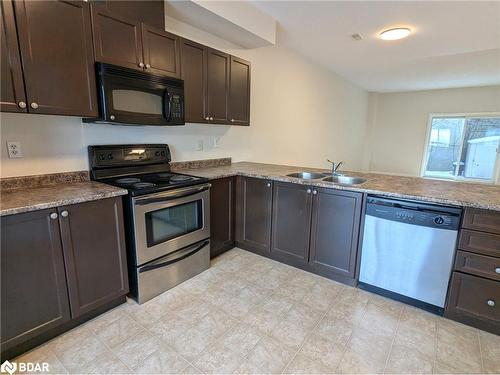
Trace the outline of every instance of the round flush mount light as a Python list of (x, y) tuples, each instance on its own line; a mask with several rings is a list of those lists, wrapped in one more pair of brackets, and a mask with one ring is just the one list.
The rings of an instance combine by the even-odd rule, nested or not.
[(408, 36), (411, 32), (412, 31), (408, 28), (402, 27), (404, 28), (393, 28), (382, 31), (379, 35), (380, 38), (384, 40), (397, 40), (402, 39)]

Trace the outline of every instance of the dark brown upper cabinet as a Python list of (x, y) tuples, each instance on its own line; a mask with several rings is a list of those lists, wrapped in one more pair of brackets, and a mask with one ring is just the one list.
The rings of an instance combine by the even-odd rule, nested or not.
[(202, 123), (209, 122), (209, 118), (206, 109), (207, 72), (207, 58), (208, 48), (202, 45), (186, 39), (182, 38), (180, 42), (181, 60), (181, 77), (184, 81), (185, 109), (185, 122)]
[(1, 330), (1, 342), (2, 350), (8, 349), (62, 324), (70, 319), (70, 314), (67, 289), (63, 255), (56, 209), (50, 209), (22, 214), (6, 216), (1, 218)]
[(229, 110), (228, 106), (229, 88), (229, 82), (230, 76), (229, 72), (230, 66), (230, 55), (213, 49), (208, 49), (207, 68), (207, 115), (209, 122), (226, 124), (229, 123)]
[(92, 26), (94, 43), (95, 59), (97, 61), (118, 65), (134, 69), (143, 70), (145, 66), (143, 58), (141, 27), (141, 22), (134, 20), (130, 20), (94, 3), (92, 3)]
[(210, 196), (210, 202), (211, 206), (210, 213), (210, 237), (211, 243), (210, 254), (212, 258), (234, 247), (234, 243), (235, 205), (235, 177), (229, 177), (211, 181)]
[(307, 265), (309, 252), (309, 241), (311, 220), (312, 198), (312, 189), (304, 185), (275, 182), (273, 196), (272, 233), (272, 239), (271, 252), (273, 257), (293, 265)]
[(362, 194), (354, 192), (315, 188), (313, 192), (315, 197), (313, 201), (311, 234), (310, 255), (310, 263), (317, 272), (328, 277), (335, 277), (336, 275), (350, 279), (354, 279), (355, 275), (356, 261), (361, 216)]
[(233, 56), (231, 56), (230, 63), (230, 74), (229, 97), (229, 117), (231, 125), (241, 125), (246, 126), (250, 125), (250, 91), (251, 69), (250, 62)]
[(237, 224), (235, 229), (236, 245), (240, 244), (246, 249), (264, 255), (269, 255), (271, 242), (271, 229), (273, 184), (271, 181), (255, 178), (237, 177), (237, 192), (236, 215)]
[(120, 15), (125, 18), (137, 22), (142, 22), (161, 30), (165, 29), (165, 13), (164, 2), (160, 0), (98, 0), (93, 2), (93, 6), (98, 7), (111, 13), (111, 14)]
[(94, 61), (92, 47), (91, 21), (89, 3), (82, 1), (14, 1), (15, 11), (29, 112), (33, 113), (67, 115), (86, 117), (92, 117), (97, 115), (97, 94), (95, 82)]
[(0, 18), (2, 35), (0, 39), (1, 47), (0, 55), (1, 81), (0, 110), (4, 112), (27, 112), (26, 98), (23, 79), (21, 63), (18, 44), (13, 5), (10, 0), (0, 2), (0, 8), (1, 16)]
[(176, 35), (155, 28), (143, 23), (142, 26), (142, 35), (144, 62), (145, 66), (149, 72), (166, 75), (180, 79), (180, 38)]

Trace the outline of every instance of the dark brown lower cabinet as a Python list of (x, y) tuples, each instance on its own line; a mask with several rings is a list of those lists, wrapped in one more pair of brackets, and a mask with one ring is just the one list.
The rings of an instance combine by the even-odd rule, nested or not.
[(235, 192), (235, 177), (223, 178), (211, 181), (210, 196), (210, 231), (211, 243), (210, 256), (212, 258), (234, 247), (235, 240), (234, 235), (234, 231), (235, 219), (234, 214)]
[(450, 287), (448, 299), (445, 311), (445, 316), (458, 321), (492, 332), (496, 334), (500, 334), (500, 289), (499, 282), (458, 272), (453, 272)]
[(308, 186), (296, 184), (275, 182), (273, 194), (272, 233), (271, 252), (273, 257), (283, 261), (292, 265), (306, 265), (308, 261), (311, 218), (312, 200), (312, 189)]
[(264, 179), (243, 177), (237, 176), (237, 189), (236, 218), (237, 222), (235, 236), (237, 245), (245, 249), (264, 255), (269, 255), (270, 251), (271, 238), (272, 196), (272, 182)]
[(94, 309), (101, 305), (128, 293), (128, 283), (126, 255), (122, 214), (122, 203), (120, 199), (107, 199), (62, 207), (58, 209), (60, 218), (61, 232), (64, 252), (72, 319)]
[(315, 189), (316, 193), (313, 202), (311, 235), (310, 254), (310, 264), (317, 272), (329, 277), (338, 276), (354, 279), (355, 275), (356, 261), (361, 216), (362, 198), (362, 193), (351, 192), (329, 189)]
[(57, 219), (51, 219), (50, 215), (58, 212), (54, 209), (50, 209), (2, 217), (1, 222), (1, 341), (2, 351), (18, 344), (70, 320), (70, 313), (63, 254), (59, 229), (59, 223)]
[[(110, 198), (85, 203), (3, 217), (1, 223), (1, 341), (2, 357), (16, 355), (62, 332), (61, 328), (74, 326), (83, 318), (90, 319), (92, 313), (123, 299), (128, 291), (128, 278), (126, 266), (121, 198)], [(23, 348), (16, 353), (18, 346)]]

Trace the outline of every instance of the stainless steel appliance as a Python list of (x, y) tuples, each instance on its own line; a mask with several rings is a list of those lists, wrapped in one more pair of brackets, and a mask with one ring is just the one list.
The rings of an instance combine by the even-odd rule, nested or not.
[(84, 122), (102, 122), (114, 124), (135, 125), (156, 125), (161, 126), (184, 125), (184, 81), (179, 79), (142, 72), (127, 68), (103, 63), (96, 63), (97, 81), (99, 96), (99, 106), (100, 118), (83, 119)]
[(127, 145), (89, 146), (89, 155), (92, 179), (128, 189), (129, 193), (124, 199), (129, 270), (131, 293), (138, 302), (142, 303), (197, 274), (209, 267), (210, 231), (209, 183), (207, 179), (170, 172), (170, 154), (168, 145), (162, 144), (148, 145)]
[(444, 305), (453, 262), (461, 213), (461, 209), (449, 207), (374, 197), (368, 197), (367, 200), (362, 249), (359, 281), (362, 288), (377, 292), (438, 313), (442, 313)]

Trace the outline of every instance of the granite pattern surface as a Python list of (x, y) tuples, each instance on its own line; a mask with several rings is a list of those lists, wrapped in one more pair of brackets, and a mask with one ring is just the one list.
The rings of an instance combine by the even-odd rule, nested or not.
[(496, 185), (446, 181), (420, 178), (369, 173), (342, 171), (346, 175), (362, 177), (368, 179), (365, 183), (358, 185), (345, 186), (320, 180), (306, 180), (285, 176), (291, 173), (302, 171), (329, 172), (328, 170), (313, 168), (246, 162), (239, 162), (226, 166), (194, 169), (182, 171), (185, 173), (212, 179), (239, 175), (243, 176), (260, 178), (278, 181), (295, 183), (318, 187), (333, 188), (342, 190), (355, 191), (395, 198), (418, 200), (433, 203), (488, 209), (500, 211), (500, 186)]
[(127, 194), (127, 190), (96, 182), (90, 181), (73, 183), (51, 184), (44, 186), (26, 188), (0, 190), (0, 216), (4, 216), (14, 214), (79, 203), (118, 196)]
[(89, 181), (89, 171), (75, 171), (73, 172), (66, 172), (47, 174), (4, 178), (0, 179), (0, 188), (2, 191), (29, 187), (38, 187), (52, 184), (75, 183)]
[(170, 165), (172, 171), (182, 171), (187, 169), (208, 168), (216, 167), (227, 166), (231, 165), (231, 158), (230, 157), (226, 158), (206, 159), (201, 160), (185, 161), (171, 162)]

